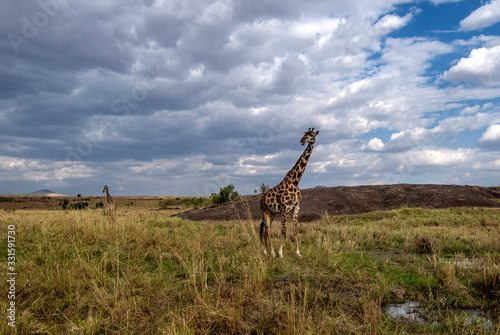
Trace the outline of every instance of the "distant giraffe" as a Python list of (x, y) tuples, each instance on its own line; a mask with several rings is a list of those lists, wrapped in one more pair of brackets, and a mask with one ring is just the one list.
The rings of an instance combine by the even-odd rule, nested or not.
[(110, 195), (108, 190), (110, 189), (105, 185), (102, 192), (105, 193), (106, 193), (106, 214), (110, 215), (114, 213), (116, 210), (116, 204), (115, 202)]
[(260, 205), (262, 216), (262, 221), (260, 229), (260, 236), (263, 243), (263, 252), (267, 256), (267, 244), (269, 244), (272, 256), (276, 258), (270, 238), (270, 226), (276, 214), (281, 214), (282, 218), (280, 246), (279, 251), (279, 257), (283, 258), (283, 244), (286, 233), (286, 223), (289, 213), (292, 212), (293, 228), (293, 233), (297, 256), (301, 257), (298, 244), (298, 229), (297, 222), (300, 209), (300, 202), (302, 198), (298, 185), (312, 152), (316, 135), (318, 135), (319, 131), (314, 132), (314, 128), (309, 128), (300, 141), (301, 145), (309, 144), (292, 169), (286, 175), (282, 181), (276, 186), (270, 189), (262, 196)]

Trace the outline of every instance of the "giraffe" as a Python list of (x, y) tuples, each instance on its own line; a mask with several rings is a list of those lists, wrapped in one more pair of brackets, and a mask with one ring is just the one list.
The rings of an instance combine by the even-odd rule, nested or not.
[(114, 213), (116, 210), (116, 204), (115, 202), (110, 195), (108, 191), (110, 189), (106, 186), (108, 185), (105, 185), (102, 192), (105, 193), (106, 193), (106, 214), (110, 215)]
[(260, 204), (262, 217), (262, 222), (260, 228), (260, 237), (263, 244), (263, 253), (267, 256), (267, 244), (269, 244), (272, 256), (276, 257), (270, 238), (270, 226), (276, 214), (281, 214), (282, 218), (280, 246), (278, 254), (281, 259), (283, 256), (283, 244), (286, 233), (286, 223), (289, 213), (292, 212), (293, 230), (293, 235), (296, 249), (295, 253), (299, 258), (302, 257), (299, 250), (298, 241), (298, 229), (297, 222), (302, 196), (298, 186), (312, 152), (315, 141), (316, 135), (318, 135), (319, 131), (314, 132), (314, 128), (309, 128), (300, 141), (301, 145), (308, 144), (303, 153), (297, 161), (293, 168), (289, 171), (281, 182), (277, 185), (269, 190), (262, 196)]

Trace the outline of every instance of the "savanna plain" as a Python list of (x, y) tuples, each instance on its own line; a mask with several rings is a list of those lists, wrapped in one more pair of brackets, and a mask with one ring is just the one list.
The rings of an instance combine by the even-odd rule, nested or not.
[[(105, 216), (102, 208), (89, 207), (82, 210), (42, 209), (6, 209), (0, 211), (1, 258), (4, 264), (4, 284), (7, 276), (7, 229), (16, 226), (16, 328), (9, 327), (6, 316), (0, 320), (1, 333), (34, 334), (381, 334), (500, 334), (498, 319), (500, 308), (500, 208), (457, 208), (443, 209), (403, 208), (356, 215), (326, 216), (314, 222), (300, 223), (299, 240), (302, 258), (296, 258), (289, 225), (283, 259), (264, 256), (258, 234), (259, 222), (243, 217), (236, 221), (189, 221), (171, 215), (188, 209), (189, 203), (161, 210), (157, 200), (148, 202), (122, 199), (126, 206), (122, 204), (115, 215)], [(388, 307), (410, 301), (418, 305), (417, 318), (395, 317), (388, 312)], [(277, 250), (280, 220), (272, 225), (272, 242)], [(0, 301), (4, 314), (9, 304), (5, 288)], [(482, 317), (472, 318), (468, 311), (480, 311)]]

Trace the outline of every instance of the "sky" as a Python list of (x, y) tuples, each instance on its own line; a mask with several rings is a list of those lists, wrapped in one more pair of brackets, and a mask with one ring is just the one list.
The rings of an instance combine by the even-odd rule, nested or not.
[(299, 186), (303, 188), (406, 183), (499, 186), (500, 178), (500, 0), (362, 0), (356, 1), (334, 0), (251, 0), (110, 0), (88, 1), (56, 0), (4, 0), (0, 17), (0, 194), (30, 192), (43, 188), (67, 195), (99, 195), (106, 183), (112, 195), (203, 196), (218, 192), (220, 188), (232, 183), (241, 194), (252, 194), (263, 183), (272, 187), (280, 182), (305, 149), (298, 141), (309, 127), (319, 130), (314, 150)]

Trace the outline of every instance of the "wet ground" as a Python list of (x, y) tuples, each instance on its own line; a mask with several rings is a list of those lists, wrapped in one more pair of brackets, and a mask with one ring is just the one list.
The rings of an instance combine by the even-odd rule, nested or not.
[(491, 312), (478, 309), (449, 309), (441, 311), (435, 310), (429, 310), (422, 307), (418, 302), (412, 301), (408, 301), (400, 304), (393, 304), (386, 306), (384, 311), (386, 315), (397, 321), (415, 323), (422, 325), (428, 324), (432, 326), (438, 326), (444, 317), (452, 317), (455, 319), (464, 318), (467, 324), (474, 325), (482, 325), (487, 330), (492, 330), (499, 326), (498, 316), (492, 315)]

